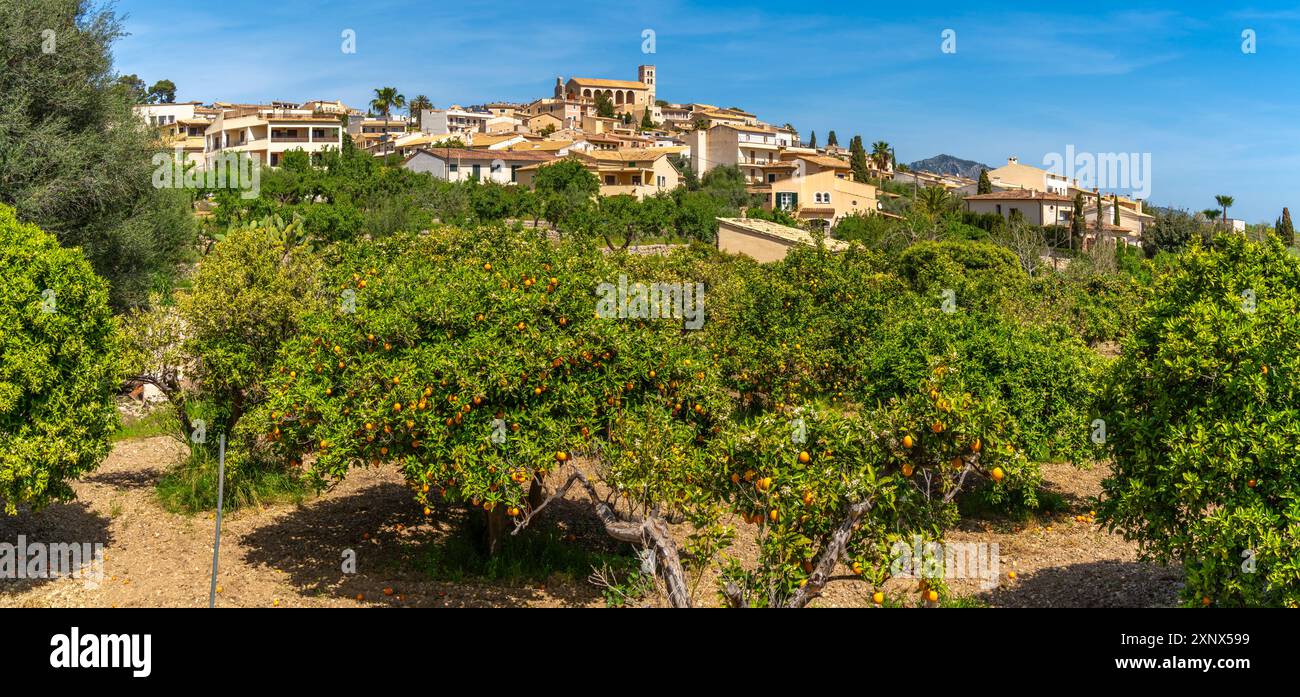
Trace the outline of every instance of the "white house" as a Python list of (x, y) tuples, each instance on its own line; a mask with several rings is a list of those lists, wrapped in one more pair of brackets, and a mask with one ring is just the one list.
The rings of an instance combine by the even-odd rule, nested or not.
[(557, 158), (553, 153), (502, 150), (494, 150), (459, 148), (422, 148), (407, 158), (402, 166), (408, 170), (431, 174), (434, 178), (451, 181), (491, 181), (502, 184), (512, 184), (517, 182), (519, 168), (551, 161)]

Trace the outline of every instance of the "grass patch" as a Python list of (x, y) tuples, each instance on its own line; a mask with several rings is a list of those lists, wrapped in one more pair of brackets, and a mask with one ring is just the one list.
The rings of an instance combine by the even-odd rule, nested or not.
[(179, 433), (179, 425), (175, 414), (171, 409), (159, 407), (152, 410), (140, 417), (136, 418), (123, 419), (118, 429), (111, 437), (112, 442), (134, 439), (149, 438), (164, 435), (175, 435)]
[[(156, 486), (156, 493), (162, 506), (173, 513), (193, 513), (216, 510), (218, 489), (218, 458), (202, 448), (193, 448), (191, 455), (161, 477)], [(285, 503), (300, 503), (311, 493), (309, 487), (293, 474), (266, 467), (248, 467), (232, 468), (228, 459), (225, 479), (223, 509), (229, 511), (245, 507)]]
[(981, 486), (974, 489), (958, 500), (958, 509), (962, 518), (1005, 519), (1028, 521), (1036, 515), (1049, 515), (1069, 510), (1069, 504), (1066, 498), (1060, 493), (1041, 487), (1035, 492), (1037, 500), (1036, 505), (1031, 505), (1019, 498), (997, 501), (991, 500), (992, 487)]
[(470, 525), (430, 545), (417, 558), (417, 568), (434, 580), (456, 582), (472, 579), (511, 582), (544, 582), (556, 576), (572, 581), (585, 580), (596, 570), (610, 585), (603, 589), (607, 605), (622, 605), (644, 593), (646, 579), (640, 578), (639, 562), (630, 545), (622, 544), (609, 551), (593, 550), (577, 539), (570, 541), (554, 526), (542, 526), (504, 539), (496, 555), (488, 555), (481, 540)]

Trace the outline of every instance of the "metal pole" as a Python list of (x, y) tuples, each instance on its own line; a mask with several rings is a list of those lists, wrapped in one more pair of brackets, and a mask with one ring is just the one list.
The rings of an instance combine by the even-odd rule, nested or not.
[(217, 576), (222, 515), (224, 487), (224, 471), (225, 437), (223, 433), (219, 437), (219, 471), (218, 494), (218, 505), (216, 515), (216, 524), (210, 593), (210, 600), (209, 607), (214, 609), (217, 584)]

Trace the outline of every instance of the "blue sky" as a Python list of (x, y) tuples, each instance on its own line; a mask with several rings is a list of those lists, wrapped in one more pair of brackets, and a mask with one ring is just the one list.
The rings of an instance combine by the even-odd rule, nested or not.
[[(137, 74), (149, 84), (164, 77), (177, 83), (179, 100), (269, 101), (337, 98), (364, 109), (375, 87), (393, 85), (409, 98), (424, 93), (438, 106), (549, 97), (556, 75), (634, 79), (638, 63), (656, 64), (660, 99), (743, 107), (767, 121), (815, 131), (821, 144), (833, 128), (844, 145), (853, 134), (893, 144), (902, 163), (944, 152), (999, 167), (1010, 154), (1038, 166), (1049, 152), (1151, 153), (1151, 201), (1198, 210), (1212, 206), (1215, 193), (1235, 196), (1231, 215), (1253, 222), (1272, 221), (1284, 206), (1300, 206), (1300, 5), (1262, 4), (1237, 8), (1196, 0), (1160, 4), (1095, 2), (1033, 7), (1028, 3), (791, 3), (657, 2), (557, 5), (553, 3), (444, 3), (401, 1), (229, 0), (218, 5), (118, 0), (130, 34), (114, 47), (117, 71)], [(344, 29), (356, 31), (356, 54), (340, 51)], [(644, 29), (655, 31), (655, 54), (642, 54)], [(1242, 52), (1244, 30), (1255, 31), (1256, 53)], [(946, 29), (956, 33), (956, 53), (941, 51)]]

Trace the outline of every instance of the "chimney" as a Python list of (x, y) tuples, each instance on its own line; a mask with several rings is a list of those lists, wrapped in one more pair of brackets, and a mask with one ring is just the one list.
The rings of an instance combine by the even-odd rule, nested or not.
[(1008, 159), (1008, 164), (1018, 164), (1018, 157), (1016, 156), (1009, 156)]

